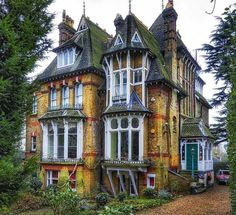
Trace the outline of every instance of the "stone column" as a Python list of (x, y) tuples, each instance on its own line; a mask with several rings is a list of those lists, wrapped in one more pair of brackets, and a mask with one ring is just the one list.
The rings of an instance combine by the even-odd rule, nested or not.
[(42, 152), (42, 156), (43, 160), (45, 158), (47, 158), (48, 154), (48, 125), (43, 123), (41, 123), (41, 125), (43, 133), (43, 146), (42, 150), (43, 154)]
[(52, 127), (54, 132), (54, 139), (53, 137), (54, 142), (53, 153), (53, 158), (56, 159), (57, 159), (58, 155), (58, 134), (57, 123), (53, 121), (50, 123), (52, 123)]

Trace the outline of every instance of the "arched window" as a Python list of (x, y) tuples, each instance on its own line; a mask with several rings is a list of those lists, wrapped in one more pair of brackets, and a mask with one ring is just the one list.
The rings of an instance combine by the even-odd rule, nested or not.
[(69, 87), (67, 86), (63, 86), (62, 91), (62, 107), (65, 108), (69, 106)]
[(57, 98), (56, 92), (56, 88), (54, 87), (55, 88), (51, 88), (50, 95), (50, 104), (51, 108), (55, 108), (56, 106), (56, 96)]
[(111, 145), (111, 149), (110, 154), (111, 159), (126, 160), (138, 160), (139, 158), (140, 131), (140, 119), (136, 117), (132, 118), (133, 117), (120, 117), (118, 118), (114, 118), (110, 120), (110, 126), (108, 126), (110, 132), (110, 136), (109, 140)]
[(76, 84), (75, 87), (75, 107), (77, 108), (81, 108), (83, 103), (83, 85), (81, 84)]

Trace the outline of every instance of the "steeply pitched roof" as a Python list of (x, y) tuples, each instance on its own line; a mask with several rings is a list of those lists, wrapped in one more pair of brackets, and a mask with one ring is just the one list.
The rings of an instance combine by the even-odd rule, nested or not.
[(206, 106), (206, 107), (211, 109), (212, 107), (205, 97), (198, 92), (196, 90), (196, 97), (200, 102)]
[[(164, 51), (164, 45), (165, 39), (164, 34), (165, 26), (164, 21), (163, 14), (160, 14), (157, 18), (152, 25), (149, 30), (151, 31), (158, 42), (160, 50)], [(190, 57), (193, 62), (197, 67), (200, 71), (201, 68), (198, 63), (192, 56), (190, 52), (188, 51), (187, 47), (182, 40), (179, 34), (177, 32), (177, 46), (180, 51), (180, 49), (184, 50), (185, 54), (186, 54)]]
[(206, 126), (201, 118), (190, 118), (185, 120), (182, 126), (181, 133), (181, 138), (202, 138), (207, 137), (205, 138), (215, 139), (215, 138), (212, 134), (207, 126)]
[(63, 44), (59, 47), (55, 49), (56, 51), (68, 46), (72, 46), (77, 47), (78, 54), (73, 65), (68, 66), (60, 68), (57, 68), (57, 59), (55, 58), (50, 65), (46, 68), (44, 72), (38, 76), (38, 79), (42, 81), (47, 81), (53, 78), (64, 75), (68, 75), (84, 71), (85, 70), (99, 70), (102, 74), (102, 67), (100, 63), (101, 58), (104, 51), (104, 44), (111, 36), (90, 20), (84, 16), (80, 19), (87, 23), (87, 29), (76, 33), (72, 38)]
[(146, 113), (150, 112), (142, 103), (140, 99), (136, 93), (137, 92), (133, 91), (130, 96), (130, 100), (128, 104), (126, 102), (124, 103), (120, 103), (114, 104), (106, 110), (105, 110), (104, 114), (112, 114), (124, 112), (130, 113), (128, 112)]

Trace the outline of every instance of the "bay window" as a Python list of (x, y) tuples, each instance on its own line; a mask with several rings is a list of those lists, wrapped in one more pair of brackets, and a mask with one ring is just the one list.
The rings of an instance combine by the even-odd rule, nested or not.
[(109, 137), (108, 138), (107, 147), (111, 149), (108, 152), (107, 157), (111, 159), (118, 160), (133, 160), (133, 161), (137, 160), (142, 159), (141, 150), (140, 152), (140, 147), (143, 143), (142, 137), (141, 134), (141, 126), (142, 118), (134, 117), (117, 117), (119, 118), (114, 118), (110, 120), (108, 120), (108, 133)]
[(62, 91), (62, 104), (63, 108), (65, 108), (69, 106), (69, 87), (67, 86), (63, 86)]
[(113, 100), (116, 99), (114, 100), (118, 99), (119, 100), (120, 98), (124, 99), (122, 98), (126, 99), (127, 91), (127, 72), (126, 70), (123, 70), (119, 71), (115, 71), (113, 75), (113, 88), (114, 92), (113, 96)]
[(54, 150), (54, 133), (53, 128), (51, 124), (49, 124), (48, 127), (48, 156), (49, 158), (53, 158)]
[(77, 156), (77, 124), (75, 123), (69, 123), (68, 134), (68, 158), (75, 159)]
[(57, 119), (56, 121), (46, 122), (48, 123), (42, 123), (43, 137), (43, 159), (49, 160), (53, 160), (63, 162), (76, 160), (82, 158), (83, 148), (83, 122), (80, 118), (79, 121), (67, 121), (66, 119), (60, 120)]
[(135, 69), (133, 72), (133, 83), (136, 84), (141, 84), (142, 82), (142, 74), (143, 70), (141, 69)]
[(57, 149), (58, 154), (58, 158), (60, 159), (64, 158), (64, 125), (61, 123), (59, 123), (57, 129), (58, 127), (58, 151)]

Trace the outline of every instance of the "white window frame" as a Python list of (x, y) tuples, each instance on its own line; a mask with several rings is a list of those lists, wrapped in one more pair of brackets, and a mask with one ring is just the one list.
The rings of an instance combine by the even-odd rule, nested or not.
[(55, 87), (53, 88), (51, 88), (50, 93), (50, 106), (51, 108), (55, 108), (57, 106), (56, 101), (57, 103), (57, 91)]
[[(76, 192), (77, 188), (77, 182), (76, 178), (77, 180), (76, 175), (77, 177), (76, 171), (74, 172), (75, 178), (76, 179), (71, 179), (70, 177), (69, 181), (72, 182), (76, 183), (75, 184), (75, 188), (71, 188), (70, 186), (70, 189), (74, 192)], [(73, 171), (70, 173), (69, 171), (69, 177)]]
[[(147, 188), (155, 189), (156, 177), (156, 175), (154, 174), (147, 174)], [(150, 178), (154, 178), (154, 186), (151, 186), (150, 183)]]
[(72, 48), (68, 49), (61, 51), (57, 54), (57, 68), (60, 68), (68, 66), (73, 65), (75, 61), (75, 48)]
[[(53, 184), (53, 180), (57, 180), (58, 182), (59, 178), (60, 171), (54, 170), (47, 170), (47, 186), (48, 186)], [(58, 173), (58, 177), (56, 178), (54, 178), (52, 177), (53, 173), (52, 175), (53, 171), (57, 171)]]
[(118, 46), (123, 44), (124, 43), (122, 38), (118, 33), (118, 35), (114, 44), (114, 46)]
[[(131, 42), (136, 43), (142, 43), (142, 42), (138, 33), (136, 31), (132, 38)], [(138, 39), (137, 40), (137, 38), (138, 38)]]
[[(77, 83), (75, 86), (75, 107), (78, 108), (82, 108), (83, 102), (83, 85), (81, 83)], [(81, 91), (79, 95), (79, 90), (81, 86)]]
[(32, 114), (37, 114), (37, 110), (38, 112), (37, 107), (37, 98), (35, 95), (33, 98), (32, 110)]
[[(143, 146), (143, 132), (142, 128), (143, 118), (138, 116), (124, 116), (120, 117), (114, 117), (107, 120), (108, 126), (107, 125), (108, 131), (106, 134), (107, 135), (108, 133), (108, 151), (107, 158), (110, 159), (111, 159), (111, 149), (112, 151), (111, 145), (111, 141), (112, 135), (111, 137), (112, 132), (117, 132), (118, 134), (118, 150), (117, 159), (120, 160), (122, 159), (121, 154), (121, 133), (123, 132), (127, 132), (128, 130), (128, 159), (129, 161), (133, 160), (132, 157), (132, 132), (134, 131), (138, 131), (139, 133), (139, 142), (138, 149), (139, 147), (139, 152), (137, 160), (139, 161), (143, 159), (143, 150), (141, 146), (142, 145)], [(121, 120), (125, 118), (129, 119), (128, 120), (128, 127), (126, 128), (122, 128), (121, 125)], [(116, 119), (118, 123), (118, 127), (116, 129), (112, 129), (111, 127), (111, 123), (113, 119)], [(139, 126), (136, 128), (132, 127), (132, 119), (135, 119), (133, 118), (137, 118), (139, 123)]]
[[(137, 68), (139, 69), (134, 69), (133, 72), (133, 85), (138, 85), (142, 84), (143, 80), (142, 81), (143, 76), (142, 73), (144, 72), (142, 68)], [(138, 72), (139, 74), (141, 71), (141, 80), (137, 82), (135, 80), (135, 76)]]
[(35, 136), (31, 136), (31, 151), (35, 152), (36, 151), (37, 143), (37, 137)]
[(68, 86), (66, 85), (62, 87), (62, 98), (61, 96), (62, 100), (62, 106), (63, 108), (67, 108), (69, 105), (69, 98), (70, 90)]
[[(122, 70), (117, 70), (113, 71), (113, 76), (112, 74), (113, 82), (112, 81), (113, 85), (113, 87), (112, 85), (113, 91), (112, 100), (115, 101), (113, 100), (117, 101), (115, 100), (121, 101), (119, 100), (126, 101), (127, 99), (127, 92), (128, 88), (127, 90), (128, 84), (128, 73), (127, 69), (120, 69)], [(115, 76), (118, 74), (120, 82), (118, 86), (115, 82)], [(126, 82), (124, 85), (124, 73), (126, 73)], [(116, 94), (116, 87), (119, 87), (119, 94)], [(126, 88), (126, 93), (125, 90), (125, 86)]]

